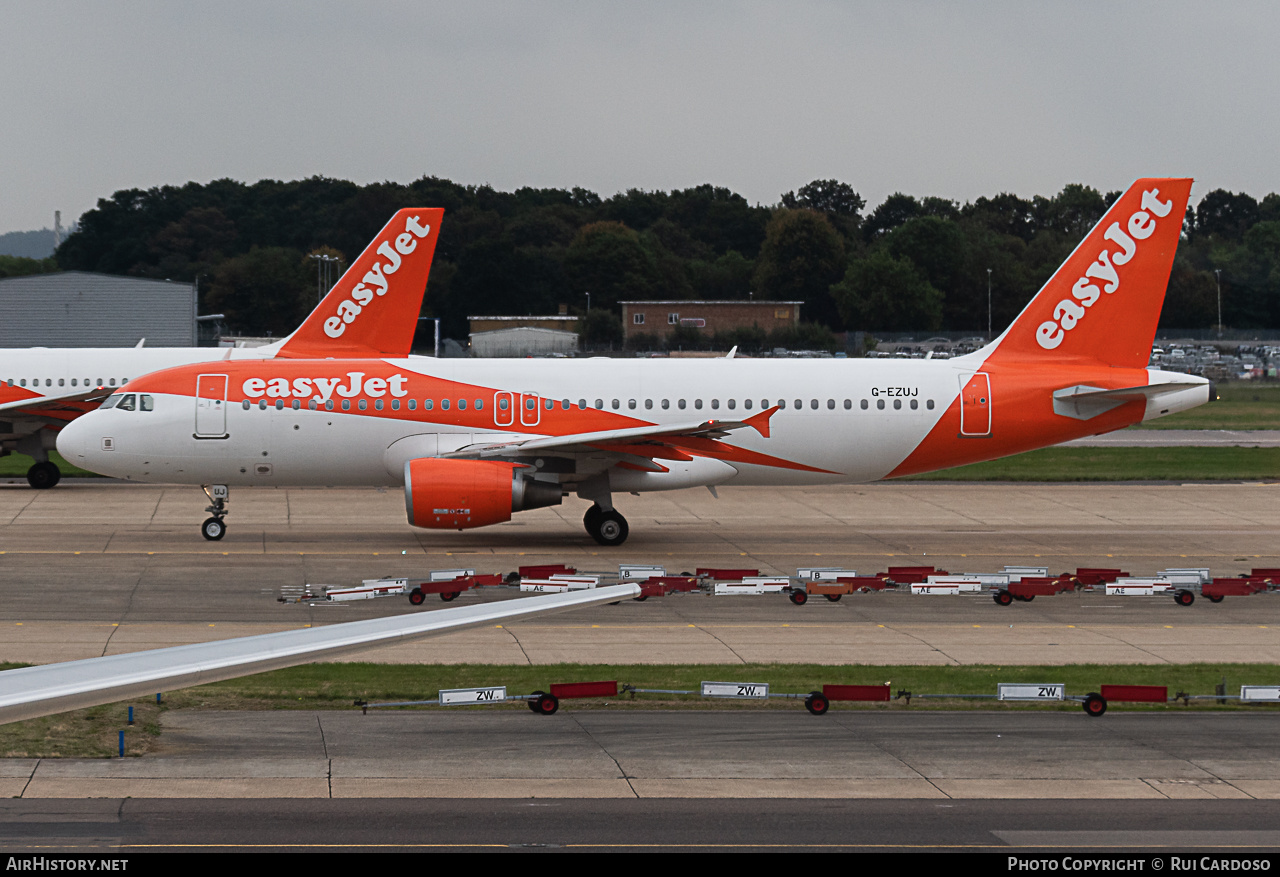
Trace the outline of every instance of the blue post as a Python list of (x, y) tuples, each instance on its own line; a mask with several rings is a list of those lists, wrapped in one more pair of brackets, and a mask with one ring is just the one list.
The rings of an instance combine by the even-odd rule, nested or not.
[(157, 693), (156, 696), (156, 701), (157, 705), (160, 705), (162, 701), (162, 693)]
[(119, 757), (123, 758), (125, 753), (125, 743), (124, 745), (125, 733), (122, 729), (119, 733)]
[(128, 708), (128, 725), (132, 726), (134, 723), (134, 708), (131, 704)]

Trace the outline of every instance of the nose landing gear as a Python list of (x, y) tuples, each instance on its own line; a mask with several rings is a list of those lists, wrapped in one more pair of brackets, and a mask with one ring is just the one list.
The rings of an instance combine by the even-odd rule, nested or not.
[(228, 513), (227, 504), (229, 500), (229, 488), (225, 485), (206, 485), (201, 486), (211, 503), (205, 510), (213, 516), (205, 520), (201, 526), (201, 534), (206, 540), (213, 541), (221, 540), (226, 532), (226, 526), (223, 519)]
[(48, 460), (41, 462), (37, 462), (29, 468), (26, 476), (30, 487), (37, 489), (47, 489), (55, 486), (60, 482), (61, 472), (57, 465)]

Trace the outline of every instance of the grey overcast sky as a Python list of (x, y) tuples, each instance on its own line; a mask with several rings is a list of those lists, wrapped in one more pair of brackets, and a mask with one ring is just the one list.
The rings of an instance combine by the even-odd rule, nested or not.
[(671, 190), (711, 182), (764, 204), (816, 178), (849, 182), (873, 206), (894, 191), (964, 200), (1003, 192), (1051, 195), (1071, 181), (1116, 190), (1144, 175), (1196, 176), (1193, 202), (1215, 187), (1260, 196), (1275, 190), (1280, 120), (1280, 4), (1259, 2), (769, 2), (323, 2), (165, 2), (0, 0), (0, 232), (48, 227), (57, 208), (66, 223), (116, 191), (229, 177), (244, 181), (327, 176), (365, 182), (435, 176), (501, 188), (582, 186), (606, 196), (630, 188)]

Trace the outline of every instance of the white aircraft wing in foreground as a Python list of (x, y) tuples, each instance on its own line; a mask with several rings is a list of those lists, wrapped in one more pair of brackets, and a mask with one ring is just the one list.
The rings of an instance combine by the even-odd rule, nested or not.
[(579, 608), (639, 596), (638, 585), (616, 585), (574, 592), (542, 595), (474, 606), (460, 607), (290, 631), (18, 669), (0, 672), (0, 723), (10, 722), (273, 670), (379, 646), (524, 617)]

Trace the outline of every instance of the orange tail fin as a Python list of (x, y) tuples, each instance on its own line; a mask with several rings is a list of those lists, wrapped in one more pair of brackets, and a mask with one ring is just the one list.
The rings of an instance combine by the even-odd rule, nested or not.
[(1112, 366), (1141, 368), (1147, 365), (1186, 211), (1192, 179), (1161, 178), (1139, 180), (1120, 197), (998, 340), (991, 360), (1035, 360), (1051, 353), (1056, 357), (1092, 359)]
[(277, 356), (295, 358), (404, 356), (409, 355), (444, 212), (442, 208), (408, 208), (398, 211), (296, 331), (281, 343)]

